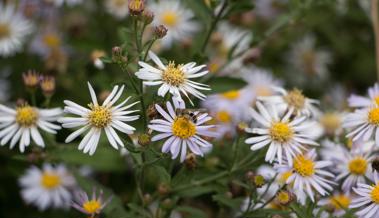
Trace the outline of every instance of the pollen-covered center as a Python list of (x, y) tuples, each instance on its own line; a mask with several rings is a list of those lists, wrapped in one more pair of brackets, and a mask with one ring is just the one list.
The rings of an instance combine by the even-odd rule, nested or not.
[(284, 205), (291, 201), (291, 197), (289, 192), (285, 191), (279, 191), (276, 195), (276, 199), (279, 203)]
[(293, 167), (296, 173), (297, 173), (303, 177), (307, 177), (311, 176), (315, 173), (315, 169), (314, 167), (315, 165), (313, 161), (307, 158), (302, 155), (295, 157), (295, 159), (293, 165)]
[(379, 125), (379, 108), (373, 108), (369, 111), (368, 115), (368, 119), (369, 123), (375, 125)]
[(172, 131), (174, 135), (183, 139), (186, 139), (191, 137), (195, 135), (196, 133), (196, 126), (193, 124), (194, 123), (187, 118), (183, 117), (179, 117), (175, 119), (172, 126)]
[(6, 23), (0, 23), (0, 40), (6, 38), (8, 38), (10, 36), (11, 32), (9, 25)]
[(379, 96), (377, 96), (374, 98), (374, 102), (378, 105), (379, 105)]
[(240, 92), (237, 90), (230, 90), (232, 91), (225, 92), (221, 94), (223, 98), (224, 97), (226, 99), (230, 100), (234, 100), (238, 98), (240, 96)]
[(111, 117), (112, 118), (110, 109), (103, 106), (96, 106), (92, 107), (92, 111), (89, 114), (89, 120), (92, 126), (99, 128), (103, 128), (107, 126), (111, 121)]
[(168, 11), (164, 12), (161, 19), (163, 24), (164, 24), (169, 27), (175, 27), (173, 26), (177, 25), (179, 17), (177, 13), (174, 11)]
[(41, 184), (44, 188), (49, 189), (53, 189), (57, 187), (61, 184), (61, 180), (58, 174), (48, 172), (44, 172), (41, 178)]
[(321, 123), (328, 133), (332, 133), (338, 129), (341, 125), (341, 119), (339, 115), (335, 113), (326, 113), (321, 119), (320, 121)]
[(330, 205), (334, 208), (338, 210), (345, 209), (349, 207), (351, 200), (350, 198), (345, 195), (341, 195), (343, 194), (339, 195), (336, 195), (331, 197), (330, 200)]
[(350, 161), (348, 167), (349, 167), (349, 171), (353, 174), (360, 175), (364, 175), (366, 172), (367, 166), (367, 162), (363, 157), (359, 156), (351, 160)]
[(288, 171), (286, 172), (285, 172), (279, 175), (278, 182), (282, 184), (285, 184), (290, 176), (292, 175), (292, 171)]
[(298, 110), (300, 110), (304, 108), (305, 100), (305, 96), (301, 93), (303, 92), (297, 89), (292, 89), (294, 90), (289, 91), (287, 95), (285, 97), (284, 95), (284, 100), (285, 100), (287, 104), (293, 107)]
[(59, 38), (56, 34), (50, 33), (43, 36), (43, 41), (46, 46), (50, 48), (57, 48), (60, 44), (61, 43)]
[(91, 200), (86, 202), (82, 204), (82, 206), (84, 210), (88, 213), (92, 214), (97, 212), (101, 207), (101, 203), (99, 201), (95, 200)]
[(162, 74), (162, 81), (172, 86), (179, 86), (185, 83), (185, 76), (184, 72), (180, 69), (181, 67), (181, 65), (176, 66), (174, 62), (170, 62), (166, 69)]
[(271, 137), (272, 140), (282, 143), (288, 142), (292, 137), (293, 135), (293, 131), (289, 124), (284, 122), (277, 122), (272, 124), (270, 130), (269, 128), (269, 133)]
[(230, 114), (226, 111), (222, 110), (220, 111), (216, 114), (216, 116), (217, 120), (223, 123), (227, 123), (231, 122), (231, 118), (232, 119)]
[(374, 203), (379, 204), (379, 184), (378, 184), (374, 186), (370, 194), (371, 195), (371, 199)]
[(16, 109), (16, 121), (19, 125), (24, 127), (28, 127), (32, 126), (36, 124), (38, 118), (38, 114), (36, 110), (32, 107), (28, 106), (23, 106)]

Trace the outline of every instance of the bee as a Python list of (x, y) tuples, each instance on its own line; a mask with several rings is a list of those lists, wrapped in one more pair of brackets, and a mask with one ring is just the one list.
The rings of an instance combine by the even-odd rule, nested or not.
[(197, 122), (198, 118), (199, 115), (207, 112), (207, 110), (205, 109), (181, 109), (177, 108), (175, 111), (176, 115), (180, 117), (184, 117), (191, 121), (195, 123)]

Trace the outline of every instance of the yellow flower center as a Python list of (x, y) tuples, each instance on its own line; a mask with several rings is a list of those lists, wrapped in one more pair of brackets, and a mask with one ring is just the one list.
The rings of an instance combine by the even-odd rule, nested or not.
[(210, 63), (208, 67), (210, 72), (212, 73), (216, 73), (220, 68), (220, 64), (216, 62), (211, 62), (213, 63)]
[(269, 132), (270, 135), (272, 140), (282, 143), (288, 142), (292, 137), (293, 135), (293, 131), (289, 125), (288, 124), (288, 123), (281, 122), (277, 122), (272, 124), (270, 129)]
[(21, 126), (25, 127), (29, 127), (36, 124), (38, 118), (38, 114), (36, 110), (33, 108), (29, 106), (23, 106), (16, 109), (16, 122)]
[(377, 184), (377, 186), (376, 184), (371, 192), (371, 199), (374, 203), (379, 204), (379, 184)]
[(283, 205), (285, 205), (289, 203), (291, 199), (290, 193), (286, 191), (279, 191), (276, 196), (276, 201), (279, 203)]
[(334, 133), (341, 125), (341, 119), (339, 115), (335, 113), (327, 113), (320, 119), (321, 123), (325, 129), (327, 133)]
[(43, 36), (43, 41), (46, 46), (50, 48), (55, 48), (59, 47), (60, 43), (60, 39), (59, 38), (56, 34), (52, 33), (48, 34), (47, 34)]
[[(374, 102), (378, 105), (379, 105), (379, 96), (377, 96), (374, 98)], [(1, 35), (1, 34), (0, 33), (0, 35)]]
[(379, 125), (379, 108), (373, 108), (369, 111), (368, 118), (369, 123), (373, 124), (374, 125)]
[(196, 127), (188, 118), (182, 117), (177, 117), (174, 121), (172, 127), (172, 131), (174, 135), (183, 139), (186, 139), (191, 137), (195, 135), (196, 133)]
[(343, 194), (339, 195), (336, 195), (331, 197), (330, 200), (330, 205), (334, 208), (338, 210), (345, 209), (349, 207), (351, 200), (350, 198), (345, 195), (341, 195)]
[(284, 99), (287, 103), (289, 105), (293, 107), (298, 110), (299, 110), (303, 109), (305, 102), (305, 96), (301, 93), (303, 92), (297, 89), (292, 89), (294, 90), (289, 91), (287, 95), (283, 97), (285, 98)]
[(240, 92), (237, 90), (230, 90), (232, 91), (225, 92), (221, 94), (223, 98), (224, 97), (226, 99), (230, 100), (234, 100), (238, 98), (240, 96)]
[(311, 160), (302, 155), (300, 155), (295, 158), (293, 165), (295, 171), (300, 175), (304, 177), (308, 177), (313, 175), (315, 172), (314, 166), (315, 166), (314, 162)]
[(174, 62), (170, 62), (166, 69), (162, 74), (162, 81), (172, 86), (179, 86), (185, 83), (185, 76), (184, 72), (180, 69), (181, 67), (181, 65), (176, 66)]
[(129, 2), (126, 0), (113, 0), (113, 4), (118, 7), (121, 7), (127, 4)]
[(112, 118), (110, 109), (107, 108), (103, 106), (95, 106), (91, 108), (93, 109), (92, 110), (89, 114), (89, 120), (92, 125), (98, 128), (103, 128), (105, 127), (111, 122)]
[(177, 25), (179, 16), (178, 15), (176, 12), (172, 11), (168, 11), (164, 12), (164, 13), (162, 17), (162, 21), (164, 25), (170, 27), (175, 27), (173, 26)]
[(360, 175), (364, 175), (366, 171), (367, 167), (367, 162), (363, 157), (359, 156), (351, 160), (350, 161), (348, 167), (349, 167), (349, 171), (353, 174)]
[(285, 172), (279, 175), (278, 182), (281, 184), (285, 184), (288, 179), (292, 174), (292, 171), (288, 171), (286, 172)]
[(3, 39), (9, 37), (11, 33), (9, 25), (5, 23), (0, 23), (0, 39)]
[(99, 201), (95, 200), (91, 200), (86, 202), (82, 205), (82, 206), (84, 210), (88, 213), (93, 214), (97, 212), (98, 212), (98, 211), (101, 207), (101, 203)]
[(41, 184), (44, 188), (49, 189), (53, 189), (60, 185), (61, 184), (61, 180), (59, 176), (57, 174), (53, 173), (44, 172), (41, 178)]
[(217, 120), (223, 123), (227, 123), (231, 122), (231, 118), (232, 119), (230, 115), (227, 111), (221, 110), (223, 111), (219, 111), (216, 115)]

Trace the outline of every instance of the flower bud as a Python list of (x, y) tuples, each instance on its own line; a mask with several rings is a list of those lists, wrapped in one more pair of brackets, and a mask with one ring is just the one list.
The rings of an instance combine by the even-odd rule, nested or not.
[(290, 203), (294, 201), (295, 197), (295, 195), (293, 193), (286, 190), (281, 190), (276, 194), (275, 201), (278, 205), (284, 206), (288, 206)]
[(152, 196), (149, 194), (147, 193), (143, 195), (143, 201), (145, 205), (149, 205), (152, 201)]
[(104, 64), (101, 59), (103, 57), (106, 55), (104, 51), (100, 50), (94, 50), (91, 54), (91, 58), (92, 62), (96, 68), (102, 70), (100, 69), (104, 69)]
[(105, 99), (109, 96), (111, 92), (108, 90), (105, 90), (101, 91), (99, 95), (99, 99), (101, 102), (105, 101)]
[(143, 133), (144, 134), (140, 134), (138, 137), (138, 144), (142, 146), (143, 147), (144, 147), (150, 144), (151, 140), (151, 138), (149, 134)]
[(130, 14), (136, 16), (140, 15), (144, 10), (145, 9), (145, 5), (144, 0), (129, 0), (129, 2), (128, 6)]
[(39, 82), (39, 73), (33, 70), (28, 70), (27, 72), (22, 74), (23, 80), (25, 87), (32, 89), (36, 88), (38, 86)]
[(112, 48), (112, 60), (116, 63), (126, 63), (128, 61), (127, 57), (123, 55), (123, 51), (121, 47), (117, 46), (116, 46)]
[(154, 34), (156, 38), (160, 39), (164, 37), (165, 36), (166, 36), (168, 30), (164, 25), (160, 25), (154, 28)]
[(188, 154), (187, 155), (185, 160), (185, 164), (188, 169), (192, 170), (196, 168), (197, 164), (197, 159), (195, 154), (191, 153), (190, 153)]
[(40, 85), (40, 86), (42, 90), (43, 95), (46, 97), (51, 97), (54, 93), (56, 88), (56, 84), (55, 79), (53, 76), (44, 76), (41, 78)]
[(161, 204), (162, 208), (169, 210), (170, 209), (174, 206), (174, 202), (169, 198), (165, 198), (167, 199), (163, 200)]
[(372, 162), (372, 166), (373, 170), (377, 171), (378, 173), (379, 171), (379, 156), (376, 156), (374, 160)]
[(261, 49), (257, 48), (253, 48), (249, 50), (248, 50), (245, 55), (243, 61), (243, 62), (245, 65), (248, 64), (253, 64), (257, 62), (261, 56)]
[(265, 185), (266, 182), (264, 177), (261, 175), (255, 175), (253, 178), (253, 183), (257, 188), (261, 188), (264, 184)]
[(249, 126), (244, 122), (240, 122), (237, 126), (237, 132), (240, 134), (244, 134), (245, 133), (245, 129)]
[(168, 194), (170, 192), (170, 188), (168, 184), (164, 183), (160, 183), (158, 186), (158, 193), (163, 196)]
[(152, 11), (148, 10), (144, 10), (142, 14), (142, 21), (147, 25), (152, 23), (154, 19), (154, 13)]

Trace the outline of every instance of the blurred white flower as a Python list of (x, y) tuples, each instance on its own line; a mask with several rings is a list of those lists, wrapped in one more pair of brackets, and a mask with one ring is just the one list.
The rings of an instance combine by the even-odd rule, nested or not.
[(70, 191), (75, 185), (75, 180), (73, 176), (68, 172), (64, 165), (53, 166), (49, 164), (43, 164), (42, 170), (34, 166), (30, 167), (23, 176), (19, 177), (19, 183), (21, 187), (21, 193), (22, 197), (27, 204), (32, 204), (40, 209), (38, 210), (45, 210), (48, 208), (62, 208), (67, 209), (71, 205), (72, 195)]
[(40, 56), (46, 58), (54, 51), (63, 50), (62, 36), (61, 35), (58, 31), (53, 28), (46, 28), (46, 29), (39, 31), (33, 39), (30, 45), (30, 50), (31, 52)]
[(88, 131), (78, 146), (79, 150), (83, 150), (83, 152), (92, 155), (95, 153), (97, 147), (103, 130), (105, 131), (107, 138), (112, 147), (118, 150), (118, 145), (125, 147), (123, 142), (116, 132), (115, 129), (126, 134), (131, 134), (134, 132), (135, 128), (125, 123), (139, 119), (139, 115), (130, 116), (129, 114), (139, 111), (137, 110), (126, 110), (140, 102), (136, 102), (129, 105), (125, 105), (131, 97), (129, 97), (118, 105), (114, 106), (114, 105), (120, 98), (124, 89), (124, 84), (120, 88), (117, 84), (108, 96), (104, 101), (102, 105), (99, 105), (95, 92), (89, 82), (88, 85), (92, 101), (89, 105), (89, 109), (81, 106), (71, 101), (67, 100), (63, 101), (66, 105), (63, 111), (80, 116), (78, 117), (66, 117), (59, 119), (59, 120), (64, 128), (71, 128), (82, 127), (75, 131), (68, 136), (65, 141), (66, 143), (70, 142), (88, 130)]
[(272, 19), (276, 17), (280, 14), (280, 11), (281, 7), (288, 3), (288, 0), (254, 0), (254, 4), (255, 6), (254, 10), (258, 16), (259, 16), (266, 19)]
[(157, 66), (157, 68), (150, 65), (144, 62), (140, 61), (139, 64), (141, 67), (135, 74), (139, 79), (144, 80), (143, 84), (149, 86), (153, 86), (160, 85), (160, 88), (158, 90), (158, 95), (164, 97), (168, 92), (172, 94), (174, 98), (182, 99), (181, 93), (185, 96), (192, 102), (189, 98), (188, 93), (202, 100), (206, 98), (206, 96), (198, 90), (210, 90), (209, 86), (204, 84), (192, 81), (191, 79), (196, 78), (202, 77), (208, 73), (208, 71), (204, 70), (205, 65), (196, 66), (196, 62), (191, 62), (184, 65), (180, 64), (178, 65), (170, 61), (168, 65), (164, 65), (161, 61), (153, 52), (149, 52), (149, 56)]
[[(315, 161), (316, 157), (316, 152), (314, 148), (305, 154), (300, 154), (295, 157), (292, 163), (279, 164), (274, 167), (280, 172), (294, 172), (288, 178), (286, 182), (288, 184), (293, 184), (293, 189), (300, 191), (295, 194), (303, 193), (299, 195), (306, 195), (314, 202), (315, 195), (314, 190), (323, 196), (327, 195), (329, 191), (333, 190), (332, 184), (336, 184), (330, 179), (335, 177), (333, 174), (327, 171), (322, 169), (323, 168), (331, 166), (333, 162), (327, 161)], [(299, 199), (303, 198), (303, 196), (297, 196)], [(328, 177), (330, 178), (323, 178)]]
[(126, 16), (129, 12), (128, 4), (128, 0), (105, 0), (105, 7), (109, 14), (113, 15), (114, 16), (119, 19), (122, 19), (126, 17)]
[(191, 152), (202, 157), (204, 154), (203, 148), (211, 148), (213, 145), (202, 137), (212, 137), (216, 136), (215, 132), (211, 130), (215, 125), (203, 125), (212, 119), (207, 113), (200, 114), (195, 111), (193, 117), (179, 113), (176, 111), (185, 109), (183, 103), (174, 100), (174, 108), (170, 102), (166, 102), (166, 108), (167, 112), (160, 106), (156, 104), (155, 107), (163, 119), (155, 119), (150, 121), (149, 128), (160, 133), (152, 137), (152, 141), (158, 141), (164, 139), (166, 139), (162, 147), (162, 152), (166, 153), (170, 152), (172, 155), (172, 159), (176, 159), (180, 155), (180, 161), (182, 162), (185, 160), (187, 153)]
[(25, 152), (25, 147), (29, 146), (31, 142), (31, 138), (35, 143), (35, 144), (41, 147), (45, 146), (44, 140), (39, 132), (39, 128), (51, 134), (57, 134), (56, 130), (62, 129), (61, 127), (52, 123), (57, 121), (62, 114), (62, 110), (60, 108), (48, 109), (41, 109), (27, 105), (20, 106), (13, 109), (0, 104), (0, 133), (1, 145), (6, 145), (10, 140), (10, 146), (11, 150), (19, 141), (19, 148), (21, 152)]
[[(349, 208), (352, 198), (351, 196), (345, 193), (343, 193), (335, 192), (334, 194), (325, 198), (320, 199), (317, 203), (318, 206), (324, 206), (328, 208), (332, 209), (333, 218), (334, 217), (344, 217), (345, 214), (347, 209)], [(329, 218), (330, 214), (326, 212), (322, 212), (321, 217), (322, 218)]]
[(293, 157), (303, 152), (301, 151), (307, 149), (303, 144), (316, 146), (319, 144), (313, 140), (312, 137), (305, 133), (304, 130), (311, 127), (315, 123), (306, 121), (306, 117), (296, 117), (292, 120), (291, 116), (294, 109), (290, 109), (287, 113), (280, 117), (275, 107), (267, 109), (259, 102), (255, 103), (259, 112), (251, 108), (251, 115), (255, 121), (256, 121), (262, 126), (259, 128), (248, 128), (245, 130), (249, 133), (257, 134), (259, 136), (254, 136), (250, 138), (246, 139), (245, 143), (252, 144), (251, 150), (258, 150), (268, 145), (270, 146), (266, 154), (265, 160), (271, 163), (277, 158), (279, 164), (282, 164), (283, 156), (285, 156), (289, 164), (292, 164)]
[(361, 208), (355, 214), (360, 218), (375, 218), (379, 216), (379, 176), (377, 172), (375, 170), (374, 175), (374, 177), (373, 182), (375, 183), (369, 182), (358, 183), (357, 187), (353, 188), (354, 192), (359, 196), (353, 199), (351, 203), (350, 208)]
[(15, 6), (12, 4), (6, 4), (0, 3), (0, 56), (7, 57), (12, 55), (17, 52), (21, 50), (27, 36), (32, 32), (33, 28), (32, 23), (24, 18), (21, 14), (17, 12)]
[(193, 12), (185, 7), (179, 0), (164, 0), (166, 1), (154, 2), (148, 5), (149, 10), (150, 10), (154, 13), (155, 17), (152, 25), (156, 26), (160, 25), (164, 25), (168, 30), (167, 34), (161, 41), (163, 48), (170, 48), (174, 42), (182, 41), (184, 39), (191, 38), (196, 31), (197, 33), (199, 26), (196, 22), (192, 20), (194, 16)]

